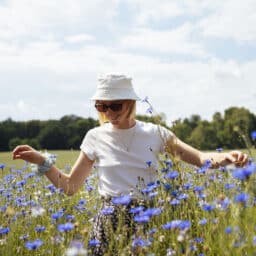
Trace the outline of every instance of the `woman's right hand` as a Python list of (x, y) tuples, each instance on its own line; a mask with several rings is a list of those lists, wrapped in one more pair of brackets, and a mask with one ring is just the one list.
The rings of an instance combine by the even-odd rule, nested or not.
[(13, 159), (22, 159), (22, 160), (30, 162), (30, 163), (39, 164), (39, 165), (43, 163), (45, 159), (45, 157), (39, 152), (30, 146), (28, 145), (19, 145), (14, 149), (12, 153), (13, 153)]

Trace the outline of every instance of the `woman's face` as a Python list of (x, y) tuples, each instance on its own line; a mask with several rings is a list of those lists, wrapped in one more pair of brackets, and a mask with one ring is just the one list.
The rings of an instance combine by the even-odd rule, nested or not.
[(114, 125), (116, 125), (118, 126), (122, 124), (128, 120), (132, 101), (130, 100), (119, 100), (109, 101), (105, 101), (97, 100), (95, 104), (96, 109), (100, 112), (103, 112), (108, 120)]

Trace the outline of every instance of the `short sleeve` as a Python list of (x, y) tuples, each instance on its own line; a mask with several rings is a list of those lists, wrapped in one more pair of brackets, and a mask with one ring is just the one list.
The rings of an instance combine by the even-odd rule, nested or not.
[(160, 135), (165, 143), (171, 138), (174, 136), (173, 132), (162, 126), (158, 125), (158, 130), (159, 128)]
[(167, 145), (169, 141), (174, 138), (174, 136), (173, 132), (164, 127), (160, 125), (158, 125), (157, 128), (158, 128), (158, 132), (160, 135), (162, 143), (160, 144), (162, 144), (161, 148), (161, 152), (164, 152)]
[(80, 147), (80, 148), (88, 157), (92, 161), (96, 159), (96, 154), (95, 150), (96, 140), (95, 130), (92, 129), (87, 132), (84, 138)]

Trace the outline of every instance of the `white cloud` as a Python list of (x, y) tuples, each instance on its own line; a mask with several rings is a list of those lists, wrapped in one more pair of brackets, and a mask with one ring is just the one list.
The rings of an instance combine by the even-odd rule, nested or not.
[(64, 39), (66, 42), (71, 43), (79, 43), (91, 41), (95, 40), (94, 36), (86, 34), (76, 34), (78, 35), (69, 36)]
[(8, 39), (17, 38), (25, 36), (44, 38), (53, 37), (57, 34), (67, 34), (71, 31), (75, 31), (81, 29), (89, 28), (93, 26), (106, 26), (116, 14), (116, 9), (118, 2), (117, 0), (108, 0), (110, 1), (100, 0), (89, 1), (79, 0), (75, 1), (69, 0), (54, 1), (48, 0), (41, 1), (25, 0), (22, 1), (18, 0), (10, 0), (4, 7), (0, 7), (0, 38)]
[(136, 17), (136, 22), (141, 25), (144, 25), (150, 22), (157, 22), (164, 19), (168, 19), (171, 17), (175, 17), (180, 15), (184, 12), (183, 10), (176, 1), (162, 0), (161, 1), (155, 0), (131, 0), (133, 1), (128, 0), (127, 2), (128, 4), (132, 4), (138, 12), (138, 14)]
[(206, 36), (211, 36), (221, 38), (226, 38), (234, 40), (240, 43), (249, 42), (256, 42), (256, 2), (253, 0), (245, 0), (242, 2), (238, 0), (229, 0), (222, 3), (212, 14), (206, 17), (201, 21), (199, 26), (202, 30), (202, 33)]
[(155, 53), (165, 53), (169, 55), (174, 53), (179, 54), (186, 54), (194, 56), (206, 57), (206, 53), (200, 44), (194, 43), (191, 40), (191, 35), (193, 31), (192, 25), (188, 23), (183, 25), (178, 28), (171, 30), (163, 30), (159, 31), (147, 29), (139, 29), (135, 30), (132, 34), (125, 36), (121, 39), (121, 45), (126, 48), (143, 50), (152, 51)]

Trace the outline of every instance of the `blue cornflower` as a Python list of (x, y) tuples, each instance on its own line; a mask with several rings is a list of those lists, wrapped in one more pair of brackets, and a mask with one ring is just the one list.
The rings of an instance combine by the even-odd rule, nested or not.
[(46, 228), (43, 226), (36, 226), (35, 228), (35, 232), (36, 231), (39, 233), (45, 231)]
[(221, 147), (217, 148), (216, 149), (217, 152), (222, 152), (223, 150), (223, 148)]
[(202, 209), (205, 211), (209, 211), (207, 212), (214, 210), (215, 208), (215, 207), (209, 204), (204, 204), (202, 207)]
[(9, 227), (4, 228), (0, 227), (0, 235), (7, 234), (9, 233), (10, 229)]
[(146, 223), (150, 221), (150, 217), (147, 215), (135, 215), (134, 217), (134, 221), (140, 223)]
[(179, 172), (174, 170), (175, 171), (171, 171), (165, 175), (165, 178), (174, 179), (179, 176)]
[(164, 168), (162, 169), (161, 170), (162, 173), (167, 173), (169, 170), (169, 168)]
[(145, 98), (140, 101), (142, 102), (145, 103), (143, 102), (149, 103), (148, 98), (148, 96), (145, 97)]
[(204, 225), (208, 223), (206, 222), (208, 222), (206, 218), (202, 218), (204, 219), (199, 220), (198, 224), (200, 225)]
[(226, 197), (226, 198), (223, 199), (225, 200), (219, 200), (218, 202), (218, 206), (221, 208), (219, 209), (226, 210), (227, 210), (230, 203), (230, 199)]
[(131, 200), (131, 197), (128, 195), (123, 195), (125, 196), (116, 197), (112, 199), (112, 203), (115, 205), (126, 205), (130, 204)]
[(152, 161), (146, 161), (147, 166), (150, 167), (152, 165)]
[(150, 208), (146, 210), (142, 213), (142, 215), (151, 217), (152, 216), (160, 215), (162, 211), (160, 208)]
[(251, 136), (252, 140), (256, 140), (256, 131), (252, 131), (251, 134)]
[(51, 214), (51, 218), (54, 219), (58, 219), (62, 217), (63, 217), (63, 211), (61, 211)]
[(29, 250), (35, 250), (40, 247), (43, 243), (44, 242), (40, 239), (36, 239), (35, 241), (28, 241), (25, 243), (25, 247)]
[(232, 227), (229, 226), (225, 228), (225, 233), (228, 234), (232, 233)]
[(184, 200), (188, 198), (188, 195), (184, 193), (185, 194), (181, 194), (176, 198), (180, 200)]
[(148, 193), (152, 191), (153, 190), (158, 187), (158, 185), (154, 183), (152, 184), (148, 184), (146, 188), (141, 190), (142, 193)]
[(201, 193), (204, 189), (204, 187), (200, 186), (195, 186), (194, 188), (194, 192), (198, 192)]
[(191, 183), (187, 183), (183, 185), (184, 189), (189, 190), (192, 186), (192, 184)]
[(169, 160), (165, 160), (163, 161), (168, 168), (169, 166), (169, 168), (173, 166), (173, 164), (172, 160), (168, 159)]
[(235, 195), (234, 200), (235, 202), (239, 202), (244, 203), (248, 201), (249, 199), (249, 195), (245, 193), (241, 193), (237, 195)]
[(86, 203), (86, 199), (80, 199), (78, 203), (80, 205), (85, 205)]
[(139, 238), (134, 239), (132, 243), (132, 247), (145, 247), (150, 245), (151, 243), (151, 242), (147, 240), (143, 240), (140, 236)]
[(75, 205), (74, 208), (80, 212), (82, 212), (86, 210), (87, 209), (83, 206), (85, 205)]
[(69, 220), (74, 220), (75, 218), (75, 216), (73, 215), (68, 214), (67, 216), (66, 214), (66, 219)]
[(231, 189), (236, 187), (236, 185), (234, 183), (230, 184), (228, 183), (224, 185), (225, 189)]
[(102, 208), (101, 213), (104, 215), (111, 215), (114, 211), (114, 207), (107, 207), (103, 209)]
[(100, 241), (96, 239), (93, 239), (89, 241), (89, 246), (94, 247), (98, 246), (99, 244), (100, 246)]
[(167, 183), (163, 183), (163, 185), (166, 191), (167, 189), (167, 191), (170, 190), (172, 188), (171, 184)]
[(29, 237), (29, 235), (27, 234), (24, 235), (19, 237), (20, 240), (26, 241)]
[(27, 179), (32, 178), (36, 176), (36, 173), (32, 172), (30, 173), (28, 173), (24, 175), (24, 178)]
[(2, 169), (4, 169), (6, 165), (2, 163), (0, 165), (0, 169), (4, 170)]
[(45, 186), (45, 188), (50, 190), (52, 193), (56, 192), (56, 187), (52, 184), (48, 184), (50, 185)]
[(70, 222), (68, 222), (64, 224), (59, 224), (58, 226), (58, 230), (61, 232), (66, 232), (72, 230), (74, 228), (74, 224)]
[(203, 165), (203, 166), (197, 169), (197, 173), (200, 174), (205, 174), (207, 170), (211, 167), (211, 161), (210, 160), (206, 160)]
[(173, 205), (179, 205), (180, 204), (180, 200), (179, 200), (175, 198), (171, 200), (170, 204)]
[(156, 233), (157, 232), (157, 228), (154, 228), (150, 230), (148, 232), (149, 235), (152, 235)]
[(157, 196), (158, 194), (158, 192), (156, 190), (155, 192), (151, 192), (148, 194), (149, 198), (152, 198)]
[(17, 187), (22, 187), (23, 186), (27, 183), (26, 180), (23, 180), (16, 182), (16, 184)]
[(162, 224), (162, 228), (166, 230), (169, 229), (173, 229), (178, 227), (181, 221), (179, 220), (174, 220), (172, 221), (167, 223), (163, 225)]
[(140, 207), (134, 207), (130, 209), (130, 213), (136, 214), (141, 212), (145, 209), (144, 208), (143, 206), (138, 206)]
[(201, 243), (205, 240), (202, 238), (198, 237), (193, 240), (197, 243)]
[(86, 185), (86, 189), (89, 193), (90, 192), (96, 189), (95, 186), (93, 186), (88, 184)]
[(177, 228), (181, 230), (183, 230), (189, 228), (190, 228), (191, 224), (190, 221), (186, 220), (182, 221), (184, 220), (174, 220), (172, 221), (167, 223), (163, 225), (162, 226), (163, 229), (173, 229)]
[(181, 221), (181, 222), (179, 226), (179, 229), (182, 230), (187, 229), (191, 227), (191, 222), (188, 220), (185, 220)]
[(146, 113), (152, 114), (153, 113), (153, 109), (152, 106), (149, 106), (146, 111)]
[(256, 165), (252, 163), (250, 164), (244, 168), (240, 168), (236, 169), (232, 172), (233, 177), (240, 180), (244, 180), (249, 178), (256, 170)]

